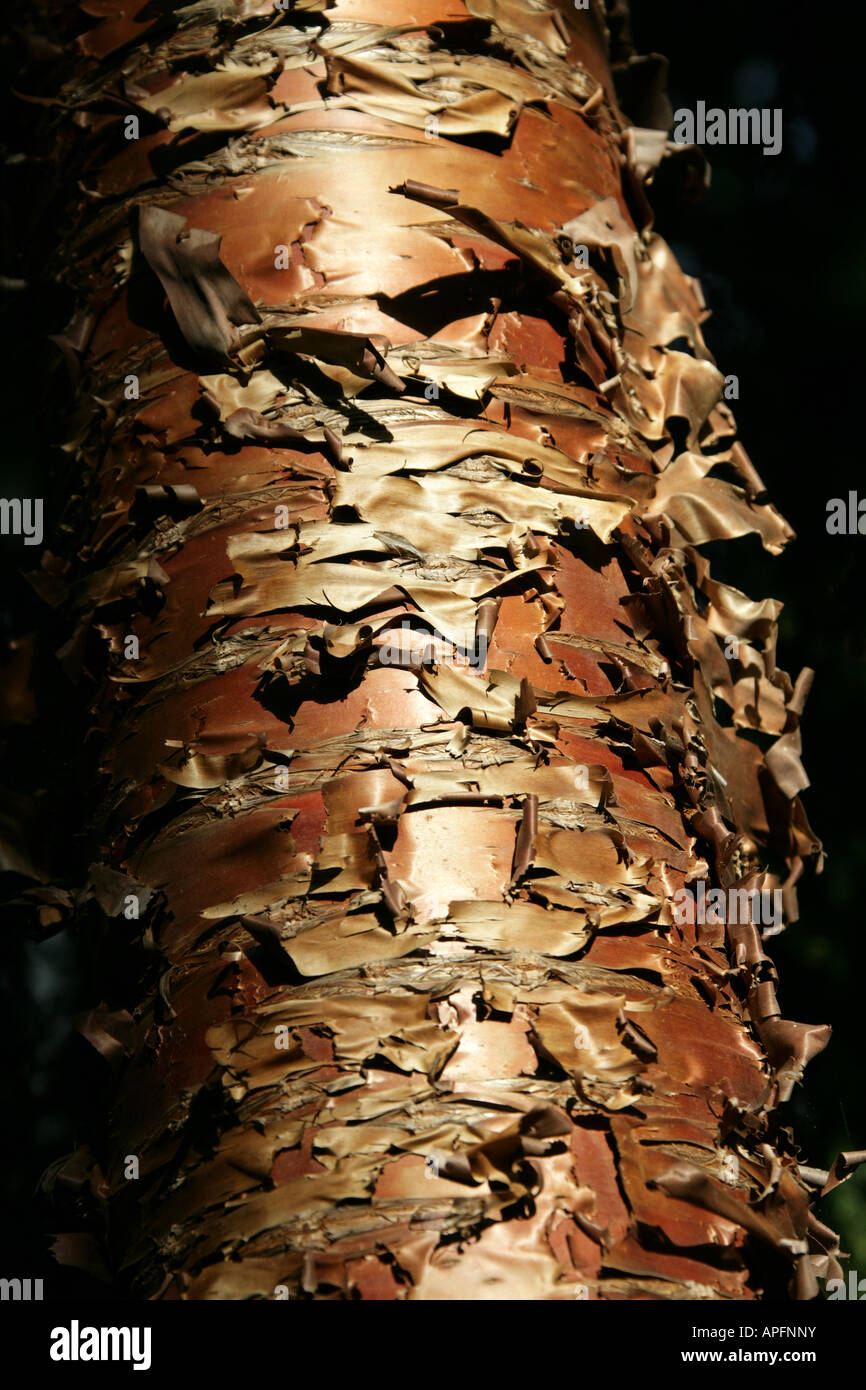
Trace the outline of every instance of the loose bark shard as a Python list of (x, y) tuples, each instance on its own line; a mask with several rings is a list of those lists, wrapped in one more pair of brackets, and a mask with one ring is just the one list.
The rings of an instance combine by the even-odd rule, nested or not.
[(207, 357), (225, 357), (238, 340), (234, 327), (259, 321), (259, 316), (252, 303), (219, 259), (220, 237), (196, 228), (185, 230), (184, 219), (156, 205), (141, 207), (139, 215), (138, 234), (142, 253), (162, 283), (179, 326), (191, 349)]

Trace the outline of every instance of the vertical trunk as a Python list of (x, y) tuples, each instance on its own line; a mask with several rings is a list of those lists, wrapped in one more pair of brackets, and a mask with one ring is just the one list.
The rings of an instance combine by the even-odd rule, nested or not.
[(773, 553), (791, 537), (741, 447), (704, 337), (702, 295), (652, 229), (642, 181), (666, 153), (663, 134), (629, 127), (616, 105), (601, 8), (507, 0), (312, 0), (291, 7), (208, 0), (145, 22), (124, 16), (119, 0), (93, 0), (83, 48), (95, 61), (63, 93), (87, 131), (79, 213), (64, 246), (82, 309), (68, 336), (85, 369), (77, 434), (95, 521), (69, 591), (91, 670), (101, 643), (106, 672), (94, 710), (103, 750), (88, 911), (112, 922), (104, 947), (127, 962), (83, 1027), (119, 1070), (109, 1143), (89, 1181), (107, 1197), (110, 1256), (134, 1295), (153, 1298), (748, 1299), (789, 1289), (808, 1298), (833, 1264), (834, 1237), (815, 1220), (791, 1140), (775, 1113), (828, 1032), (782, 1019), (761, 928), (796, 916), (795, 880), (820, 851), (800, 806), (799, 718), (808, 686), (775, 667), (776, 606), (712, 580), (702, 544), (755, 532)]

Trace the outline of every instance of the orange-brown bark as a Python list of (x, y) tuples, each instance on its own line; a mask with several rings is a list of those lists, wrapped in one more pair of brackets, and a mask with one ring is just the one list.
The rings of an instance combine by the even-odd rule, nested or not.
[(777, 1109), (828, 1032), (782, 1019), (759, 922), (679, 919), (673, 905), (684, 885), (780, 891), (790, 920), (801, 867), (821, 854), (800, 806), (799, 718), (809, 680), (792, 683), (774, 662), (777, 609), (713, 580), (701, 545), (754, 532), (775, 552), (791, 537), (739, 443), (702, 330), (703, 298), (650, 225), (642, 180), (665, 151), (657, 133), (631, 129), (616, 104), (600, 10), (516, 0), (320, 0), (283, 13), (263, 4), (197, 6), (146, 26), (107, 0), (81, 48), (98, 63), (67, 89), (96, 152), (84, 180), (93, 195), (65, 245), (93, 324), (86, 348), (81, 456), (94, 468), (94, 533), (69, 579), (76, 618), (108, 639), (108, 677), (98, 701), (104, 798), (91, 894), (110, 917), (136, 912), (156, 969), (89, 1019), (89, 1035), (119, 1066), (110, 1151), (102, 1155), (112, 1255), (132, 1293), (151, 1298), (748, 1299), (784, 1289), (810, 1297), (837, 1247), (817, 1221)]

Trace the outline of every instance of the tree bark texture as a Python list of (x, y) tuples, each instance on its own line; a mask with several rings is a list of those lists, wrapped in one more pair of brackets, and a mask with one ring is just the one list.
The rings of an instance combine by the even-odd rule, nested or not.
[(132, 16), (119, 0), (89, 0), (80, 69), (62, 93), (60, 150), (78, 182), (61, 262), (80, 304), (62, 345), (82, 372), (74, 430), (91, 521), (39, 582), (76, 620), (71, 648), (97, 681), (92, 726), (101, 751), (90, 879), (78, 902), (125, 965), (81, 1027), (118, 1072), (105, 1150), (73, 1161), (104, 1211), (108, 1263), (134, 1298), (735, 1299), (814, 1295), (839, 1245), (811, 1212), (812, 1190), (777, 1111), (830, 1031), (783, 1018), (761, 924), (673, 908), (682, 887), (782, 891), (787, 921), (796, 918), (795, 881), (821, 850), (801, 807), (800, 719), (810, 673), (793, 682), (775, 663), (777, 605), (713, 580), (702, 545), (755, 533), (774, 554), (792, 537), (742, 447), (702, 330), (704, 299), (653, 227), (644, 187), (660, 160), (682, 158), (659, 131), (630, 126), (616, 103), (604, 9), (521, 0), (317, 0), (290, 7), (216, 0)]

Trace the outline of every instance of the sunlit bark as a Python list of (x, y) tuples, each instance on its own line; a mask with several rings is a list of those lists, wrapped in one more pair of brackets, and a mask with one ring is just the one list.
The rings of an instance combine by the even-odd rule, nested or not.
[(108, 676), (95, 707), (104, 782), (90, 889), (98, 908), (145, 947), (85, 1028), (119, 1070), (104, 1171), (110, 1260), (132, 1294), (150, 1298), (685, 1299), (811, 1296), (834, 1262), (776, 1111), (829, 1031), (782, 1020), (764, 933), (796, 915), (795, 880), (821, 852), (800, 807), (799, 718), (809, 679), (792, 682), (774, 665), (777, 606), (713, 581), (701, 545), (754, 532), (773, 553), (791, 537), (739, 443), (702, 330), (703, 298), (651, 226), (643, 182), (667, 152), (663, 134), (631, 128), (617, 107), (600, 11), (511, 0), (340, 0), (278, 8), (217, 0), (141, 23), (101, 0), (82, 71), (64, 92), (91, 150), (66, 248), (82, 311), (68, 338), (84, 359), (77, 444), (93, 476), (93, 533), (71, 578), (70, 605)]

